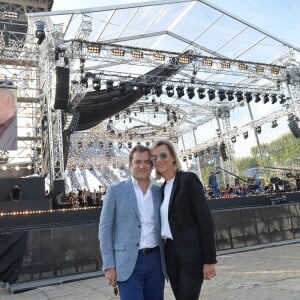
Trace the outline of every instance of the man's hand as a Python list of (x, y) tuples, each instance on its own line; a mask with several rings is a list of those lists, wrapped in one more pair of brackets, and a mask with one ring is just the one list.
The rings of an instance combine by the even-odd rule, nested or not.
[(114, 267), (110, 268), (109, 268), (105, 270), (105, 276), (107, 280), (109, 285), (114, 286), (112, 287), (116, 286), (116, 268)]
[(209, 280), (216, 276), (216, 265), (214, 264), (204, 264), (203, 267), (203, 276), (205, 280)]

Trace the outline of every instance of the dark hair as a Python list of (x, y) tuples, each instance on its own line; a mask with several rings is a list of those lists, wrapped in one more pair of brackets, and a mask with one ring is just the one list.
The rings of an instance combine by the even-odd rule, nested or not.
[[(174, 168), (175, 172), (181, 170), (181, 164), (178, 157), (174, 146), (170, 141), (166, 140), (158, 140), (152, 144), (150, 150), (152, 151), (156, 148), (160, 146), (166, 146), (171, 155), (175, 160), (174, 164)], [(155, 178), (159, 180), (162, 177), (160, 173), (156, 170), (155, 172), (156, 172)]]
[(129, 157), (129, 164), (130, 166), (133, 159), (133, 156), (135, 152), (141, 152), (139, 153), (148, 152), (150, 157), (150, 149), (145, 146), (141, 145), (142, 144), (137, 144), (135, 147), (134, 146), (130, 152)]

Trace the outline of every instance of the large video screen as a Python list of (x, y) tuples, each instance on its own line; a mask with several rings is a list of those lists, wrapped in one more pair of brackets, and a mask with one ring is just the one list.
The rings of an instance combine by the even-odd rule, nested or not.
[(17, 150), (18, 148), (18, 144), (17, 140), (18, 134), (18, 128), (17, 105), (17, 89), (15, 88), (2, 87), (0, 90), (0, 151)]

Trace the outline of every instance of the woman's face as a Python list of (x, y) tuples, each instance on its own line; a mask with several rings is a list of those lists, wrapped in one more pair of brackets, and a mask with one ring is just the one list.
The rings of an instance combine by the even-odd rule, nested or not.
[(167, 180), (173, 178), (175, 174), (174, 165), (175, 159), (171, 154), (168, 149), (166, 145), (160, 145), (153, 149), (151, 153), (151, 159), (153, 163), (156, 170)]

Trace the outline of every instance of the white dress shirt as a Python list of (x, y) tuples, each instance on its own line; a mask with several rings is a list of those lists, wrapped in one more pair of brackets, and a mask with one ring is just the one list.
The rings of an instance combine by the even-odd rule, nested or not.
[(137, 203), (139, 211), (141, 226), (141, 234), (139, 246), (139, 249), (156, 247), (158, 244), (156, 232), (156, 228), (154, 210), (152, 193), (151, 188), (151, 182), (145, 195), (139, 186), (137, 181), (132, 177), (132, 180), (136, 197), (137, 199)]
[(173, 178), (167, 181), (165, 186), (164, 189), (164, 198), (162, 204), (160, 208), (161, 222), (161, 237), (164, 239), (168, 238), (169, 239), (173, 239), (173, 237), (170, 228), (168, 216), (169, 209), (169, 205), (171, 193), (175, 177), (173, 177)]

